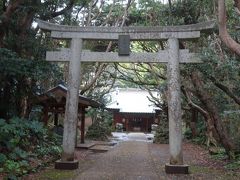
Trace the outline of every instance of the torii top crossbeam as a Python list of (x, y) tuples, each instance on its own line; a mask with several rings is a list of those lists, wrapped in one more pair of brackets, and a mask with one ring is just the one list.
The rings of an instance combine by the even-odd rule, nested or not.
[(54, 38), (58, 38), (62, 39), (69, 38), (94, 39), (99, 40), (118, 40), (119, 35), (130, 35), (130, 40), (156, 40), (173, 38), (182, 39), (191, 39), (200, 37), (200, 32), (205, 32), (211, 30), (215, 26), (215, 22), (213, 21), (204, 22), (196, 24), (187, 25), (173, 26), (163, 26), (141, 27), (98, 27), (84, 27), (74, 26), (58, 25), (46, 22), (41, 20), (37, 20), (39, 27), (46, 30), (51, 31), (51, 36)]

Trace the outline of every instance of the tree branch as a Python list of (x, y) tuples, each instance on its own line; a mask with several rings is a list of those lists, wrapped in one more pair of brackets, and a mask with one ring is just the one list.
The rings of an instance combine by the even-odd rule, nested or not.
[(238, 97), (226, 86), (217, 81), (214, 77), (209, 77), (209, 78), (213, 83), (213, 84), (223, 91), (224, 92), (231, 98), (235, 101), (234, 102), (238, 104), (239, 106), (240, 104), (240, 98)]
[[(41, 16), (40, 19), (44, 20), (48, 20), (50, 19), (66, 13), (67, 11), (71, 10), (75, 2), (75, 0), (69, 0), (69, 2), (66, 7), (59, 11), (55, 12), (51, 12)], [(85, 5), (84, 3), (83, 6)]]
[(228, 48), (233, 52), (239, 56), (240, 56), (240, 44), (239, 44), (233, 39), (232, 38), (229, 34), (227, 30), (226, 23), (227, 22), (226, 13), (225, 0), (218, 0), (218, 16), (219, 34), (221, 39)]
[(101, 3), (99, 7), (99, 11), (100, 12), (96, 13), (97, 14), (93, 16), (92, 19), (92, 20), (96, 19), (100, 16), (102, 12), (102, 8), (104, 4), (104, 0), (101, 0)]
[(234, 0), (234, 5), (235, 9), (239, 16), (240, 14), (240, 0)]
[(100, 76), (106, 67), (108, 65), (104, 64), (101, 64), (97, 70), (97, 71), (95, 75), (91, 80), (91, 82), (90, 82), (83, 87), (82, 86), (80, 94), (84, 94), (86, 91), (90, 89)]
[(106, 17), (105, 21), (103, 22), (101, 26), (105, 26), (108, 22), (109, 21), (112, 14), (113, 8), (115, 4), (116, 0), (113, 0), (113, 2), (111, 6), (107, 16)]
[(128, 16), (128, 11), (131, 5), (132, 0), (128, 0), (127, 4), (125, 8), (124, 13), (122, 20), (121, 27), (123, 27), (125, 23)]
[(189, 93), (183, 85), (181, 88), (181, 89), (187, 100), (187, 102), (190, 107), (195, 109), (199, 111), (203, 116), (208, 118), (209, 116), (208, 112), (206, 111), (198, 105), (196, 104), (192, 101)]

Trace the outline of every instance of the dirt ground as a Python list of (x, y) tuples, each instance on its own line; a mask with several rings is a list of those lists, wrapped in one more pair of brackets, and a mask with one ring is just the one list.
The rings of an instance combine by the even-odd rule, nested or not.
[(226, 180), (236, 180), (240, 179), (240, 171), (231, 171), (224, 168), (228, 160), (215, 160), (211, 158), (208, 151), (202, 147), (191, 143), (183, 143), (183, 149), (184, 163), (189, 165), (189, 174), (185, 175), (170, 175), (165, 173), (165, 164), (169, 162), (169, 146), (166, 144), (153, 144), (149, 138), (152, 134), (136, 133), (114, 133), (113, 136), (119, 142), (114, 146), (110, 147), (109, 151), (103, 153), (95, 152), (90, 150), (76, 149), (75, 158), (79, 160), (79, 169), (72, 171), (67, 171), (57, 170), (53, 168), (53, 165), (44, 169), (39, 172), (23, 178), (25, 180), (53, 180), (57, 179), (72, 180), (163, 180), (167, 179), (180, 180), (196, 179), (209, 180), (219, 179)]
[(210, 179), (230, 179), (228, 180), (240, 179), (240, 172), (227, 170), (224, 167), (226, 161), (215, 160), (210, 157), (208, 151), (201, 147), (190, 143), (183, 143), (184, 162), (190, 166), (190, 174), (186, 175), (166, 175), (164, 168), (165, 164), (169, 162), (168, 144), (153, 144), (148, 142), (138, 141), (125, 141), (119, 143), (107, 152), (103, 153), (95, 153), (88, 150), (76, 150), (76, 156), (79, 160), (79, 169), (74, 171), (62, 171), (56, 170), (52, 167), (46, 169), (36, 174), (23, 178), (27, 180), (34, 179), (63, 179), (86, 180), (133, 180), (137, 179), (142, 180), (177, 179), (181, 180), (190, 179), (201, 179), (205, 180)]
[[(143, 142), (128, 141), (121, 143), (110, 152), (100, 156), (96, 155), (93, 159), (90, 159), (91, 164), (87, 170), (84, 170), (78, 173), (80, 174), (74, 179), (119, 179), (141, 179), (145, 180), (166, 179), (178, 179), (182, 180), (189, 179), (230, 179), (228, 180), (236, 179), (240, 179), (240, 173), (226, 170), (224, 166), (227, 162), (225, 161), (215, 160), (211, 158), (207, 150), (197, 145), (189, 143), (184, 143), (183, 146), (184, 158), (184, 162), (190, 166), (190, 174), (186, 175), (167, 175), (165, 172), (165, 164), (169, 162), (169, 146), (165, 144), (155, 144)], [(82, 169), (84, 167), (83, 162)]]

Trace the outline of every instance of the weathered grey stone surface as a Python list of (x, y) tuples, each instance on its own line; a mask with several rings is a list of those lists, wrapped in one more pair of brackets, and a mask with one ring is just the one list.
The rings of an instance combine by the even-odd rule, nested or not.
[(179, 58), (179, 43), (178, 39), (170, 39), (168, 40), (169, 48), (168, 50), (169, 54), (169, 58), (167, 70), (168, 84), (168, 106), (169, 128), (169, 136), (170, 156), (170, 164), (183, 164), (182, 147), (182, 130), (181, 109), (180, 87), (180, 79)]
[(65, 161), (73, 160), (74, 158), (74, 153), (76, 138), (76, 127), (77, 123), (78, 105), (78, 101), (80, 82), (80, 63), (82, 44), (82, 40), (80, 39), (72, 39), (71, 44), (71, 60), (69, 64), (68, 88), (66, 106), (64, 123), (63, 146), (63, 151), (62, 160)]
[[(118, 56), (118, 53), (106, 52), (95, 52), (83, 51), (81, 55), (81, 62), (141, 62), (164, 63), (168, 63), (168, 54), (167, 50), (165, 51), (160, 51), (157, 53), (132, 53), (131, 52), (129, 56)], [(71, 54), (70, 49), (64, 49), (64, 51), (48, 51), (46, 56), (46, 60), (51, 61), (57, 61), (55, 62), (62, 61), (69, 61), (70, 58), (71, 60)], [(180, 63), (201, 63), (201, 61), (197, 55), (197, 54), (193, 53), (189, 53), (189, 50), (180, 50), (180, 55), (179, 59)]]
[(123, 34), (130, 35), (131, 40), (158, 40), (160, 39), (165, 40), (171, 38), (175, 38), (187, 40), (197, 38), (201, 37), (200, 36), (200, 31), (196, 31), (176, 32), (129, 32), (121, 33), (117, 32), (109, 33), (105, 33), (100, 31), (98, 32), (68, 32), (56, 31), (52, 31), (51, 33), (51, 37), (60, 39), (64, 39), (79, 38), (90, 40), (117, 40), (119, 35), (119, 34)]
[(213, 29), (215, 25), (215, 21), (210, 21), (194, 24), (189, 25), (169, 26), (134, 26), (116, 27), (112, 27), (94, 26), (82, 27), (78, 26), (58, 25), (46, 22), (47, 21), (37, 20), (38, 24), (41, 29), (43, 29), (51, 31), (74, 32), (85, 32), (106, 33), (142, 33), (163, 32), (180, 32), (201, 31), (207, 31)]
[(117, 40), (120, 35), (130, 35), (130, 40), (154, 40), (174, 38), (183, 39), (189, 39), (196, 38), (200, 37), (200, 31), (204, 32), (211, 29), (216, 25), (214, 21), (205, 22), (196, 24), (189, 25), (173, 26), (164, 26), (142, 27), (86, 27), (72, 26), (58, 25), (39, 20), (38, 21), (39, 28), (51, 31), (51, 36), (55, 38), (73, 38), (92, 39), (96, 39), (101, 40), (99, 39)]
[(129, 56), (130, 52), (130, 36), (128, 35), (119, 35), (118, 40), (118, 52), (119, 56)]
[[(49, 61), (54, 61), (59, 62), (70, 61), (71, 59), (71, 49), (67, 48), (63, 48), (65, 49), (61, 49), (61, 51), (47, 51), (46, 54), (46, 60)], [(81, 58), (82, 60), (82, 57)]]

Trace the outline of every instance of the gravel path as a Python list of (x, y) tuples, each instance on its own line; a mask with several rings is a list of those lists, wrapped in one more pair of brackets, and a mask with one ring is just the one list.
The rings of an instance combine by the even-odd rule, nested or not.
[[(149, 153), (148, 143), (139, 141), (125, 141), (127, 142), (122, 142), (108, 152), (100, 155), (95, 156), (94, 160), (90, 161), (88, 169), (82, 171), (75, 179), (78, 180), (84, 179), (85, 180), (158, 180), (159, 178), (155, 168), (154, 163)], [(81, 164), (80, 166), (80, 172), (81, 170)]]
[(210, 157), (208, 151), (202, 147), (191, 143), (183, 143), (183, 148), (184, 162), (190, 166), (190, 174), (186, 175), (167, 175), (165, 172), (165, 164), (169, 162), (169, 146), (166, 144), (154, 144), (148, 139), (151, 135), (140, 133), (131, 133), (127, 134), (121, 133), (115, 133), (115, 136), (121, 136), (121, 141), (106, 153), (95, 153), (90, 150), (76, 150), (75, 155), (79, 162), (79, 169), (72, 171), (55, 170), (53, 166), (49, 167), (41, 172), (22, 178), (28, 180), (240, 180), (240, 170), (232, 171), (225, 169), (224, 166), (228, 162), (224, 160), (217, 160)]
[(81, 162), (80, 160), (80, 166), (75, 180), (169, 180), (186, 180), (190, 179), (213, 180), (224, 180), (228, 179), (231, 180), (240, 179), (240, 171), (232, 172), (223, 168), (225, 164), (224, 161), (220, 161), (210, 158), (208, 151), (201, 147), (190, 143), (184, 143), (183, 148), (184, 162), (190, 166), (190, 174), (186, 175), (169, 175), (165, 173), (165, 164), (169, 162), (169, 146), (166, 144), (153, 144), (147, 140), (147, 135), (140, 133), (129, 133), (128, 135), (124, 135), (123, 141), (119, 143), (109, 151), (105, 153), (93, 153)]

